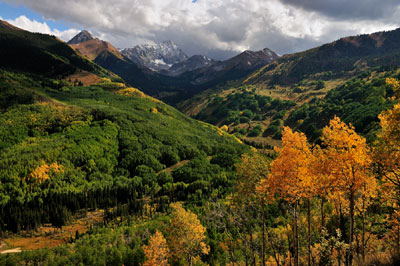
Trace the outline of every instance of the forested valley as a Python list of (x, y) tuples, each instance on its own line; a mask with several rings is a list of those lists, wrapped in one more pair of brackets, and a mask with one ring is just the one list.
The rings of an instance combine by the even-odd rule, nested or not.
[[(361, 71), (324, 94), (302, 102), (259, 94), (255, 86), (244, 82), (223, 97), (216, 95), (209, 99), (211, 110), (203, 110), (193, 118), (129, 85), (120, 77), (86, 58), (53, 36), (17, 30), (6, 25), (0, 29), (0, 72), (0, 265), (260, 265), (264, 266), (307, 265), (399, 265), (400, 258), (400, 68), (392, 65)], [(245, 137), (274, 138), (276, 145), (261, 146)], [(314, 90), (322, 90), (325, 85), (323, 81), (309, 84)], [(256, 121), (260, 127), (240, 128), (240, 124), (249, 124)], [(263, 119), (270, 122), (265, 128), (261, 127)], [(302, 91), (300, 81), (293, 89)]]

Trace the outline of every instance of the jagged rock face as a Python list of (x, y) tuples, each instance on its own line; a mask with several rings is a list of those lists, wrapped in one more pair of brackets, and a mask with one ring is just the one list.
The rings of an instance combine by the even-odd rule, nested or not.
[(77, 44), (82, 43), (87, 41), (95, 39), (93, 37), (88, 31), (84, 30), (83, 30), (69, 41), (68, 44)]
[(170, 41), (166, 41), (158, 44), (148, 44), (138, 45), (132, 48), (123, 49), (121, 52), (122, 54), (134, 62), (156, 71), (164, 70), (168, 69), (173, 65), (177, 63), (183, 62), (189, 58), (174, 42)]
[(182, 62), (177, 63), (171, 66), (168, 70), (160, 73), (168, 75), (173, 76), (177, 76), (183, 73), (210, 66), (218, 62), (219, 61), (217, 61), (206, 56), (200, 55), (195, 55)]
[(263, 66), (275, 60), (280, 57), (276, 53), (267, 48), (259, 51), (245, 51), (238, 55), (227, 60), (223, 61), (217, 61), (211, 65), (192, 71), (189, 73), (192, 84), (196, 84), (197, 85), (206, 83), (216, 79), (220, 79), (224, 76), (227, 80), (230, 79), (236, 79), (242, 77)]
[(276, 54), (276, 53), (267, 48), (264, 49), (259, 51), (250, 51), (248, 50), (226, 61), (228, 65), (232, 65), (232, 64), (241, 66), (243, 68), (252, 68), (258, 65), (263, 64), (269, 63), (275, 60), (280, 57)]

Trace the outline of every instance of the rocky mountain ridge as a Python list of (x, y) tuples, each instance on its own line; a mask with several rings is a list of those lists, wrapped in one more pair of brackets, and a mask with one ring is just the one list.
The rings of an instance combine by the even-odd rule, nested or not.
[(95, 38), (86, 30), (82, 30), (80, 33), (75, 36), (69, 41), (68, 40), (68, 44), (73, 45), (73, 44), (77, 44), (89, 41), (89, 40), (93, 40)]
[(147, 44), (137, 45), (132, 48), (121, 49), (121, 53), (135, 63), (146, 67), (151, 69), (155, 71), (165, 70), (170, 68), (174, 64), (183, 62), (189, 58), (173, 41), (165, 41), (158, 44)]

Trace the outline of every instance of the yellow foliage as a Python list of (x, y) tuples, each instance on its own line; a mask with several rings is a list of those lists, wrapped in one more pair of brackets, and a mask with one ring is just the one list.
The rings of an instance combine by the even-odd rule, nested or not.
[(33, 123), (35, 123), (38, 119), (32, 114), (31, 113), (30, 117)]
[(376, 160), (380, 162), (383, 167), (383, 173), (386, 181), (391, 183), (398, 188), (400, 185), (400, 104), (396, 104), (392, 110), (384, 111), (379, 115), (380, 123), (382, 130), (379, 137), (380, 142), (375, 151), (375, 156)]
[(255, 154), (251, 155), (247, 154), (243, 154), (241, 158), (241, 162), (236, 165), (238, 175), (238, 179), (236, 185), (236, 192), (234, 200), (239, 201), (246, 201), (252, 198), (255, 194), (255, 190), (260, 181), (267, 177), (268, 173), (269, 164), (265, 157), (259, 154)]
[(119, 89), (121, 90), (116, 91), (117, 94), (126, 96), (135, 97), (145, 97), (146, 95), (144, 93), (137, 89), (132, 87), (128, 87), (130, 88)]
[(146, 202), (143, 206), (143, 210), (142, 217), (143, 219), (147, 219), (150, 218), (156, 213), (157, 207), (156, 205), (151, 205), (147, 203)]
[[(379, 163), (383, 177), (383, 183), (382, 188), (384, 199), (388, 205), (394, 208), (393, 213), (387, 217), (387, 222), (392, 228), (390, 232), (386, 237), (387, 241), (398, 244), (400, 241), (400, 212), (399, 207), (400, 199), (398, 194), (400, 186), (400, 104), (396, 104), (393, 109), (382, 112), (379, 117), (382, 130), (378, 136), (378, 143), (374, 151), (374, 159)], [(393, 79), (387, 79), (386, 82), (394, 87), (395, 91), (398, 91), (400, 86), (400, 82)]]
[(171, 223), (169, 229), (169, 246), (171, 251), (171, 255), (177, 258), (185, 258), (190, 266), (195, 256), (202, 254), (208, 254), (210, 249), (208, 245), (205, 242), (206, 237), (205, 236), (206, 228), (202, 226), (196, 214), (185, 210), (180, 203), (175, 203), (170, 205), (173, 209)]
[(62, 165), (58, 165), (56, 161), (55, 163), (49, 165), (42, 161), (40, 166), (37, 167), (34, 171), (30, 173), (26, 179), (28, 180), (26, 181), (36, 181), (40, 183), (41, 183), (51, 178), (49, 174), (52, 172), (55, 173), (63, 172), (63, 168)]
[[(376, 188), (376, 180), (369, 171), (372, 163), (371, 153), (366, 143), (366, 140), (355, 132), (353, 126), (344, 124), (338, 117), (336, 117), (330, 121), (330, 125), (324, 128), (322, 140), (327, 147), (325, 150), (325, 154), (329, 167), (330, 165), (329, 174), (331, 175), (333, 184), (338, 190), (354, 193), (360, 192), (366, 186), (371, 186)], [(372, 192), (366, 189), (366, 191)]]
[(386, 84), (387, 84), (392, 87), (394, 92), (396, 93), (394, 94), (398, 94), (400, 90), (400, 81), (396, 79), (392, 78), (386, 78)]
[(315, 190), (314, 182), (312, 172), (310, 168), (310, 164), (314, 159), (305, 135), (302, 133), (294, 132), (288, 127), (284, 127), (282, 134), (282, 148), (276, 150), (279, 154), (277, 158), (271, 163), (270, 172), (267, 178), (263, 179), (258, 189), (259, 192), (274, 195), (278, 195), (291, 202), (295, 202), (302, 198), (310, 198), (313, 194)]
[(141, 91), (135, 88), (131, 87), (127, 88), (124, 88), (116, 91), (115, 93), (121, 95), (131, 97), (135, 97), (146, 98), (156, 103), (159, 103), (160, 101), (154, 98), (147, 95)]
[(143, 251), (146, 257), (146, 260), (143, 266), (168, 266), (169, 249), (166, 241), (162, 234), (158, 231), (156, 231), (154, 235), (150, 238), (149, 245), (143, 245)]
[(227, 125), (223, 125), (220, 129), (226, 132), (230, 131), (229, 130), (228, 126)]

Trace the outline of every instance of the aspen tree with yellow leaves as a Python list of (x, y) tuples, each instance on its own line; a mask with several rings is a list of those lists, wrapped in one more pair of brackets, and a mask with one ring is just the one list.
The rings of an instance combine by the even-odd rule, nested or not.
[(146, 260), (143, 266), (168, 266), (169, 249), (167, 245), (166, 241), (162, 234), (157, 230), (154, 235), (150, 238), (149, 244), (142, 247), (146, 258)]
[(208, 254), (210, 249), (208, 245), (205, 243), (206, 235), (205, 237), (206, 228), (202, 226), (196, 214), (185, 210), (180, 203), (175, 203), (171, 204), (172, 210), (173, 208), (171, 223), (168, 232), (169, 234), (168, 241), (171, 254), (175, 259), (186, 259), (187, 265), (192, 266), (194, 260), (198, 256), (204, 254)]
[[(258, 189), (262, 193), (268, 193), (279, 196), (293, 205), (293, 225), (294, 241), (293, 245), (294, 249), (294, 266), (299, 265), (299, 250), (298, 227), (298, 204), (301, 199), (306, 199), (309, 207), (309, 201), (314, 194), (313, 176), (310, 165), (313, 160), (313, 155), (309, 144), (306, 137), (303, 133), (294, 132), (288, 127), (284, 127), (282, 134), (282, 148), (277, 149), (278, 157), (271, 163), (270, 172), (267, 178), (262, 180)], [(310, 213), (308, 210), (308, 260), (310, 264), (310, 229)]]
[[(372, 161), (371, 154), (365, 139), (356, 133), (353, 126), (345, 124), (338, 117), (334, 117), (330, 122), (329, 126), (324, 127), (322, 137), (323, 145), (326, 146), (325, 151), (325, 155), (330, 167), (330, 174), (339, 192), (345, 192), (348, 200), (349, 208), (349, 237), (348, 241), (349, 247), (346, 258), (346, 265), (352, 265), (353, 258), (354, 224), (354, 214), (356, 201), (358, 197), (363, 196), (363, 192), (367, 193), (372, 191), (366, 187), (376, 187), (376, 179), (370, 172)], [(366, 198), (372, 195), (365, 195)], [(335, 195), (339, 196), (341, 193)]]
[[(385, 195), (390, 204), (395, 210), (393, 214), (389, 215), (388, 220), (389, 224), (391, 224), (393, 228), (391, 232), (392, 237), (395, 241), (396, 252), (400, 252), (400, 217), (399, 213), (400, 199), (398, 191), (400, 190), (400, 104), (396, 103), (392, 109), (383, 112), (379, 115), (381, 130), (378, 135), (378, 141), (374, 151), (374, 159), (378, 167), (378, 171), (383, 177), (384, 187), (387, 191)], [(392, 78), (387, 78), (386, 83), (392, 87), (397, 97), (400, 89), (400, 81)]]

